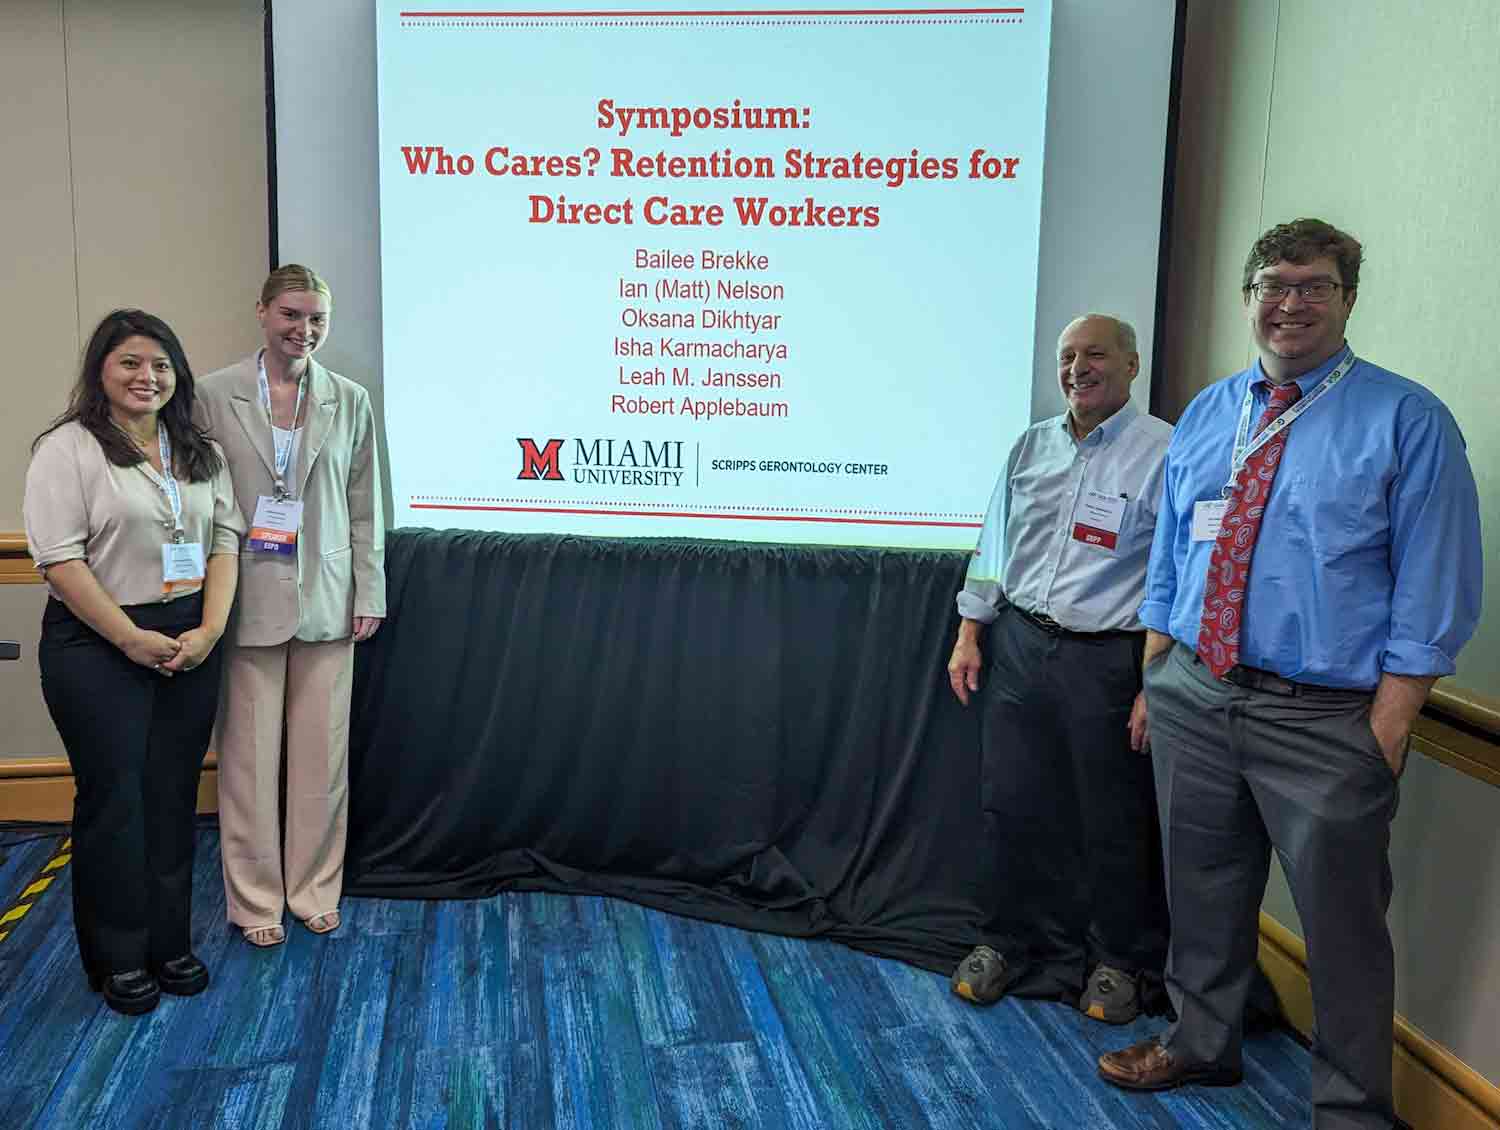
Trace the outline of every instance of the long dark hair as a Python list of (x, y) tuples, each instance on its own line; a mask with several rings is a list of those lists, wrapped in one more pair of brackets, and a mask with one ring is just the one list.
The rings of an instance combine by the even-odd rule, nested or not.
[(166, 428), (172, 446), (174, 464), (186, 471), (186, 478), (193, 482), (209, 480), (221, 469), (222, 461), (205, 434), (194, 422), (195, 388), (191, 369), (180, 341), (164, 320), (138, 309), (118, 309), (105, 316), (96, 327), (84, 351), (80, 372), (69, 398), (67, 409), (35, 439), (32, 451), (46, 435), (65, 424), (76, 420), (96, 438), (111, 464), (127, 468), (145, 461), (145, 457), (132, 439), (114, 422), (102, 381), (103, 364), (114, 349), (131, 336), (142, 336), (157, 342), (165, 351), (175, 373), (175, 393), (158, 414), (159, 426)]

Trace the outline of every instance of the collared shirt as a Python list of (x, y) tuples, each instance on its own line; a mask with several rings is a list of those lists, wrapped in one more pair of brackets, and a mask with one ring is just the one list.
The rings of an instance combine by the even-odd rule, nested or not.
[[(993, 621), (1003, 601), (1051, 618), (1073, 631), (1140, 630), (1137, 614), (1156, 517), (1163, 459), (1173, 428), (1165, 422), (1142, 413), (1129, 402), (1080, 441), (1074, 437), (1066, 413), (1034, 424), (1017, 440), (994, 489), (978, 546), (957, 601), (961, 617), (986, 623)], [(1125, 502), (1116, 545), (1111, 549), (1073, 537), (1080, 502), (1090, 490)]]
[[(85, 561), (103, 589), (121, 606), (164, 601), (161, 546), (172, 539), (172, 510), (160, 487), (145, 472), (142, 465), (119, 467), (110, 462), (94, 435), (74, 420), (43, 436), (27, 470), (23, 510), (30, 554), (39, 570), (77, 558)], [(211, 480), (193, 482), (178, 478), (186, 539), (203, 545), (205, 555), (238, 554), (240, 538), (247, 528), (235, 501), (227, 463)], [(177, 588), (169, 595), (174, 598), (197, 592), (201, 585)]]
[[(1482, 591), (1482, 555), (1477, 494), (1461, 434), (1450, 412), (1428, 389), (1362, 359), (1342, 379), (1290, 426), (1251, 563), (1240, 640), (1240, 662), (1295, 680), (1338, 688), (1373, 690), (1383, 673), (1436, 677), (1454, 672), (1456, 655), (1477, 627)], [(1143, 624), (1195, 648), (1212, 541), (1192, 541), (1194, 503), (1218, 498), (1228, 476), (1236, 428), (1247, 385), (1254, 399), (1252, 418), (1258, 418), (1269, 398), (1269, 384), (1259, 364), (1212, 385), (1190, 402), (1174, 433), (1167, 457), (1164, 492), (1140, 614)], [(1335, 367), (1342, 353), (1296, 381), (1306, 397)]]

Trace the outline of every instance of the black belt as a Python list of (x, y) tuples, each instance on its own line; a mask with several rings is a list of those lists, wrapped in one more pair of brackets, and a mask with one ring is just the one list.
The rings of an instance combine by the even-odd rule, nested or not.
[(1369, 695), (1373, 692), (1349, 688), (1336, 688), (1292, 681), (1268, 671), (1242, 665), (1231, 668), (1222, 676), (1223, 680), (1237, 686), (1285, 697), (1328, 695)]
[(1009, 606), (1031, 625), (1050, 635), (1067, 638), (1102, 640), (1114, 638), (1134, 638), (1141, 637), (1143, 633), (1125, 630), (1108, 630), (1096, 632), (1086, 632), (1067, 629), (1045, 614), (1034, 613), (1013, 604)]

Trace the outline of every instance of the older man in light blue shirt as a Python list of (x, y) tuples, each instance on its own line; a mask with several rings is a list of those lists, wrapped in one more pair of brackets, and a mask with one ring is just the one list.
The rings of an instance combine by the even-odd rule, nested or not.
[[(1479, 621), (1482, 565), (1476, 489), (1460, 433), (1449, 411), (1424, 387), (1355, 356), (1343, 334), (1357, 296), (1360, 243), (1320, 220), (1300, 220), (1271, 229), (1252, 247), (1243, 278), (1244, 301), (1259, 358), (1250, 368), (1206, 388), (1186, 409), (1172, 440), (1141, 617), (1148, 630), (1145, 671), (1173, 924), (1166, 980), (1179, 1019), (1162, 1036), (1101, 1057), (1099, 1074), (1122, 1088), (1156, 1091), (1187, 1083), (1230, 1084), (1241, 1078), (1241, 1018), (1256, 959), (1258, 914), (1273, 846), (1283, 863), (1306, 933), (1315, 1017), (1312, 1078), (1313, 1124), (1321, 1130), (1392, 1127), (1393, 954), (1385, 916), (1392, 888), (1387, 845), (1411, 726), (1435, 677), (1448, 674)], [(1296, 412), (1275, 458), (1257, 468), (1247, 453), (1259, 441), (1246, 424), (1264, 416), (1268, 433)]]
[[(1136, 610), (1141, 598), (1170, 426), (1139, 411), (1128, 399), (1139, 365), (1132, 328), (1111, 316), (1089, 315), (1071, 322), (1059, 340), (1058, 373), (1069, 411), (1028, 428), (1013, 447), (993, 493), (981, 538), (956, 604), (963, 619), (948, 670), (953, 691), (965, 705), (983, 683), (982, 795), (987, 833), (986, 858), (995, 868), (982, 944), (960, 963), (951, 983), (956, 994), (978, 1003), (991, 1003), (1007, 993), (1069, 1000), (1093, 1018), (1123, 1024), (1160, 998), (1167, 926), (1149, 761), (1140, 755), (1146, 736), (1138, 667), (1144, 639)], [(990, 669), (983, 681), (980, 641), (987, 628)]]

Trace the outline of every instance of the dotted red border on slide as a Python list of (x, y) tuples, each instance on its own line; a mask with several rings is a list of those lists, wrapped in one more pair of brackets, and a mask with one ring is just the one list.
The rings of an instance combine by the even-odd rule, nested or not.
[[(502, 19), (485, 17), (451, 18), (410, 18), (402, 20), (402, 28), (488, 28), (599, 27), (650, 27), (811, 26), (830, 22), (820, 19), (668, 18), (637, 19), (547, 20), (510, 18)], [(873, 26), (1017, 24), (1022, 22), (1020, 18), (946, 18), (926, 19), (904, 18), (857, 18), (840, 21), (844, 25)]]
[(487, 11), (413, 10), (399, 12), (403, 27), (499, 27), (504, 28), (564, 25), (592, 27), (710, 26), (807, 26), (832, 21), (857, 25), (1020, 24), (1026, 9), (1019, 7), (956, 7), (944, 8), (800, 9), (765, 10), (751, 9), (615, 10), (536, 11), (532, 10)]
[(688, 511), (649, 509), (657, 503), (579, 501), (569, 505), (537, 505), (535, 500), (452, 496), (412, 496), (408, 508), (417, 510), (471, 511), (603, 516), (722, 519), (756, 521), (805, 522), (965, 528), (980, 528), (982, 515), (934, 512), (909, 512), (829, 508), (790, 508), (746, 505), (698, 504), (708, 509)]

